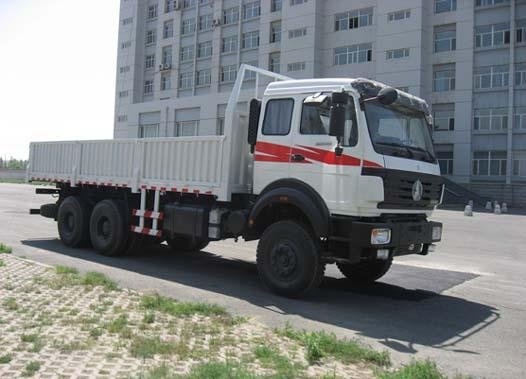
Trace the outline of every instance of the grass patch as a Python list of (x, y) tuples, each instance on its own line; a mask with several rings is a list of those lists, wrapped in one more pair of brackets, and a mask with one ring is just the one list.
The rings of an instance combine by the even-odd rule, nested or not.
[(118, 289), (117, 283), (113, 281), (101, 273), (95, 272), (89, 272), (85, 274), (82, 280), (82, 285), (95, 286), (101, 286), (108, 290), (113, 291)]
[(5, 299), (2, 304), (4, 307), (5, 308), (10, 311), (17, 311), (19, 308), (19, 306), (14, 297), (10, 297), (6, 299)]
[(80, 341), (76, 340), (66, 343), (63, 341), (54, 340), (53, 344), (53, 348), (54, 348), (65, 354), (70, 353), (74, 351), (83, 351), (88, 350), (92, 348), (96, 340), (90, 338), (84, 341)]
[(101, 286), (110, 291), (119, 289), (116, 283), (105, 276), (104, 274), (96, 272), (89, 272), (84, 275), (80, 275), (77, 269), (64, 266), (56, 266), (55, 271), (57, 275), (49, 279), (35, 278), (35, 282), (38, 284), (46, 284), (51, 288), (57, 290), (66, 287), (70, 287), (79, 285), (92, 286), (92, 287)]
[(141, 301), (142, 308), (151, 311), (160, 311), (175, 316), (188, 316), (196, 314), (207, 316), (217, 316), (230, 317), (223, 307), (217, 305), (204, 303), (184, 302), (179, 302), (176, 300), (161, 296), (157, 294), (155, 295), (146, 295), (142, 296)]
[(132, 332), (130, 328), (128, 326), (128, 319), (126, 315), (120, 315), (120, 316), (110, 322), (106, 325), (106, 328), (110, 334), (119, 334), (121, 337), (126, 338), (131, 338), (132, 336)]
[(131, 355), (137, 358), (152, 358), (156, 355), (165, 355), (173, 353), (175, 349), (174, 345), (163, 341), (158, 337), (150, 337), (136, 336), (133, 340), (130, 346), (130, 351)]
[(325, 357), (331, 357), (339, 360), (344, 363), (355, 363), (363, 361), (380, 366), (390, 366), (390, 354), (386, 351), (378, 352), (356, 340), (342, 339), (338, 339), (334, 333), (327, 333), (323, 331), (314, 332), (300, 331), (296, 331), (288, 325), (282, 330), (278, 330), (277, 333), (299, 342), (306, 348), (306, 359), (311, 364), (318, 362)]
[(67, 274), (71, 274), (78, 275), (79, 273), (77, 269), (70, 267), (59, 265), (58, 264), (55, 268), (57, 274), (62, 275)]
[(215, 362), (207, 362), (209, 363), (204, 363), (194, 366), (186, 378), (191, 379), (211, 379), (209, 378), (218, 379), (255, 379), (257, 376), (249, 372), (246, 367), (238, 364)]
[(101, 328), (93, 328), (95, 329), (91, 329), (89, 333), (92, 338), (96, 339), (101, 336), (102, 336), (103, 332), (103, 329)]
[(149, 312), (145, 314), (144, 313), (143, 322), (143, 323), (147, 324), (151, 324), (155, 322), (155, 314), (153, 312)]
[(299, 373), (303, 368), (301, 365), (293, 363), (286, 357), (280, 354), (279, 350), (275, 348), (261, 345), (255, 348), (253, 352), (255, 356), (259, 361), (264, 368), (273, 368), (276, 372), (276, 376), (284, 379), (300, 377)]
[(7, 354), (0, 356), (0, 364), (7, 364), (11, 362), (12, 358), (12, 356), (8, 354)]
[(26, 377), (30, 377), (35, 375), (35, 373), (39, 371), (41, 366), (40, 362), (34, 361), (32, 361), (26, 365), (24, 370), (22, 374), (22, 376)]
[(6, 266), (5, 265), (4, 261), (0, 259), (0, 267)]
[(12, 248), (2, 243), (0, 243), (0, 253), (7, 254), (11, 254), (12, 252)]
[(378, 379), (411, 379), (415, 378), (432, 379), (447, 379), (447, 376), (440, 371), (437, 366), (435, 362), (428, 360), (423, 361), (414, 361), (408, 364), (403, 366), (395, 371), (391, 372), (382, 372), (378, 374)]

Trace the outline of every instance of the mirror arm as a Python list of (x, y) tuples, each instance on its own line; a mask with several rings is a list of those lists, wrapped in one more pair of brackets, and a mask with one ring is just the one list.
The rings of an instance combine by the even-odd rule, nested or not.
[(342, 138), (344, 137), (338, 136), (337, 139), (337, 146), (335, 148), (335, 155), (338, 157), (342, 156), (343, 152), (343, 148), (341, 146)]

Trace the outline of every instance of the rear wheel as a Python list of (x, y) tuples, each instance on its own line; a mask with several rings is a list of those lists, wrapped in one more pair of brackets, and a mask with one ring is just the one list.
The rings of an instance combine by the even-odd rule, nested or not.
[(257, 250), (257, 266), (260, 278), (265, 285), (273, 292), (288, 297), (299, 297), (318, 287), (324, 276), (325, 265), (322, 260), (320, 242), (310, 234), (306, 227), (294, 221), (286, 220), (270, 225), (263, 234), (259, 242)]
[(175, 251), (179, 252), (186, 252), (199, 251), (205, 248), (209, 243), (209, 241), (200, 239), (199, 238), (185, 237), (176, 236), (172, 238), (167, 237), (166, 240), (167, 244)]
[(103, 200), (96, 205), (92, 213), (90, 221), (90, 233), (91, 241), (95, 250), (104, 255), (113, 256), (121, 255), (125, 252), (128, 245), (128, 240), (129, 232), (126, 221), (126, 218), (123, 205), (119, 202), (111, 200)]
[(379, 279), (388, 272), (392, 264), (392, 258), (385, 260), (379, 260), (365, 261), (354, 264), (348, 264), (336, 263), (339, 269), (343, 275), (350, 279), (350, 281), (356, 284), (369, 284), (374, 282)]
[(57, 215), (57, 225), (60, 238), (65, 245), (71, 247), (81, 247), (89, 244), (89, 230), (90, 208), (88, 204), (82, 199), (76, 196), (69, 196), (60, 203)]

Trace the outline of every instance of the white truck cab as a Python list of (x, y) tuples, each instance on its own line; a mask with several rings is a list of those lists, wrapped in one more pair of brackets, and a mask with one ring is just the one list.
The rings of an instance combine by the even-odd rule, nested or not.
[[(442, 225), (428, 219), (441, 200), (444, 188), (430, 133), (431, 119), (427, 104), (421, 99), (368, 79), (327, 79), (295, 80), (251, 66), (241, 65), (226, 111), (224, 136), (189, 137), (102, 141), (31, 143), (28, 179), (56, 182), (56, 189), (37, 189), (37, 193), (57, 193), (59, 201), (31, 211), (57, 221), (59, 235), (65, 244), (73, 247), (91, 244), (98, 252), (108, 255), (122, 255), (146, 243), (166, 242), (174, 251), (201, 250), (210, 242), (230, 238), (258, 239), (257, 264), (261, 280), (272, 291), (285, 296), (300, 296), (317, 287), (323, 278), (326, 264), (336, 263), (342, 273), (354, 282), (367, 283), (377, 280), (388, 271), (394, 257), (409, 254), (427, 255), (441, 239)], [(251, 100), (248, 113), (236, 112), (246, 71), (256, 72), (256, 96)], [(259, 76), (276, 80), (267, 86), (261, 99), (257, 94)]]

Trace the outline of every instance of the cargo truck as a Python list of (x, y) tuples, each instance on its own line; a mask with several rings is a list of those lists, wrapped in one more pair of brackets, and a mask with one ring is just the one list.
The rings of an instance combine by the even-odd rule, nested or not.
[[(433, 149), (430, 112), (424, 100), (372, 80), (348, 78), (296, 80), (255, 67), (241, 65), (225, 112), (224, 135), (163, 138), (31, 143), (27, 173), (29, 181), (47, 181), (56, 183), (56, 188), (39, 188), (36, 193), (56, 195), (56, 202), (31, 211), (56, 220), (61, 241), (69, 247), (91, 246), (102, 255), (119, 256), (148, 244), (166, 242), (175, 253), (202, 250), (212, 241), (231, 239), (258, 240), (256, 259), (260, 279), (269, 290), (284, 296), (299, 297), (316, 288), (323, 278), (326, 264), (336, 264), (344, 275), (356, 283), (371, 283), (388, 272), (394, 257), (410, 254), (427, 255), (441, 239), (442, 224), (428, 220), (441, 200), (445, 188)], [(248, 94), (243, 84), (247, 72), (256, 76), (255, 94), (244, 111), (237, 104)], [(262, 80), (269, 82), (261, 97), (257, 92)]]

